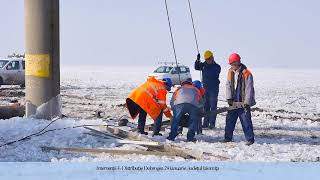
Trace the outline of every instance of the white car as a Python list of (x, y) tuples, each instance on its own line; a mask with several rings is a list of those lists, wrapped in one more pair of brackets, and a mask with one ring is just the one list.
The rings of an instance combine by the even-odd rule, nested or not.
[(3, 85), (19, 85), (22, 87), (26, 86), (25, 85), (25, 62), (23, 58), (10, 58), (6, 59), (0, 59), (0, 86)]
[[(149, 76), (153, 76), (157, 78), (157, 79), (170, 78), (172, 81), (174, 86), (175, 85), (181, 85), (181, 83), (189, 78), (192, 78), (191, 75), (189, 67), (188, 67), (184, 65), (178, 65), (178, 67), (174, 64), (165, 64), (157, 68), (156, 69), (153, 73), (149, 74)], [(180, 79), (179, 81), (179, 77), (180, 75)]]

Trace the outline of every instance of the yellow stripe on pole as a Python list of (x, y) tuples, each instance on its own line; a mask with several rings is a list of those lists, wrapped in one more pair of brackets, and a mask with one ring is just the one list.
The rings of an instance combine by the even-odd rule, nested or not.
[(50, 55), (48, 54), (26, 54), (25, 58), (26, 60), (26, 67), (25, 74), (31, 76), (46, 78), (48, 78), (50, 75), (50, 62), (51, 64)]

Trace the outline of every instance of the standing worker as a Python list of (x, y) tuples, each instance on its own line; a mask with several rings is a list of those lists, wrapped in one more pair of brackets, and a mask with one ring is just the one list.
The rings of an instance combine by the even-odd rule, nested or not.
[(167, 91), (170, 91), (172, 86), (172, 82), (170, 78), (164, 78), (162, 81), (158, 80), (154, 77), (149, 77), (146, 82), (141, 85), (137, 88), (130, 94), (126, 100), (126, 106), (132, 118), (135, 119), (139, 113), (138, 126), (138, 133), (147, 135), (148, 133), (144, 131), (145, 123), (146, 123), (146, 119), (147, 113), (154, 121), (155, 128), (153, 132), (153, 136), (162, 135), (160, 134), (163, 112), (168, 118), (172, 119), (172, 115), (169, 109), (166, 104), (166, 99)]
[(229, 56), (229, 63), (232, 67), (229, 69), (228, 76), (226, 86), (226, 96), (229, 106), (234, 106), (239, 103), (242, 106), (236, 108), (233, 110), (229, 110), (227, 114), (226, 120), (225, 133), (225, 142), (229, 142), (232, 141), (233, 135), (233, 131), (234, 131), (237, 119), (240, 118), (241, 124), (245, 135), (246, 141), (247, 139), (246, 145), (250, 145), (254, 143), (254, 137), (253, 126), (251, 118), (251, 106), (254, 106), (256, 104), (255, 99), (254, 85), (253, 81), (253, 77), (251, 73), (244, 64), (241, 63), (241, 58), (238, 54), (234, 53)]
[(175, 138), (178, 134), (178, 130), (182, 117), (186, 114), (190, 115), (189, 116), (187, 139), (187, 141), (195, 142), (196, 140), (194, 137), (196, 131), (198, 127), (198, 123), (200, 119), (200, 109), (199, 109), (202, 96), (200, 90), (194, 86), (193, 87), (192, 80), (190, 79), (183, 82), (182, 81), (182, 86), (175, 91), (172, 97), (171, 102), (171, 107), (173, 107), (173, 119), (171, 123), (171, 131), (167, 139), (170, 140), (174, 141)]
[[(202, 63), (200, 60), (200, 54), (197, 55), (197, 59), (195, 62), (195, 69), (201, 71), (202, 71), (203, 80), (203, 86), (205, 90), (205, 96), (204, 94), (205, 100), (204, 109), (206, 113), (217, 110), (217, 106), (219, 90), (219, 83), (220, 85), (219, 77), (221, 70), (221, 69), (220, 65), (215, 62), (214, 57), (212, 52), (208, 50), (204, 54), (205, 62)], [(216, 118), (217, 115), (215, 113), (211, 113), (209, 117), (205, 117), (204, 119), (203, 126), (205, 128), (210, 127), (208, 128), (213, 129), (215, 128)]]

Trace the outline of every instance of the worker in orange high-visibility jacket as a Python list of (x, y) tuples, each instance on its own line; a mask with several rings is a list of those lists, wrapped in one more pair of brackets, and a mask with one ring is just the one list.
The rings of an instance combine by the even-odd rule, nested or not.
[(139, 113), (138, 124), (138, 131), (139, 133), (147, 135), (148, 133), (144, 131), (144, 127), (146, 122), (146, 118), (147, 114), (154, 120), (155, 127), (153, 133), (154, 136), (159, 135), (161, 136), (160, 132), (162, 120), (163, 112), (165, 116), (171, 119), (172, 115), (169, 109), (166, 104), (166, 99), (167, 91), (170, 91), (172, 86), (172, 82), (170, 78), (165, 78), (162, 80), (158, 80), (154, 77), (149, 77), (146, 82), (141, 85), (137, 88), (130, 94), (126, 100), (126, 106), (132, 118), (135, 119)]

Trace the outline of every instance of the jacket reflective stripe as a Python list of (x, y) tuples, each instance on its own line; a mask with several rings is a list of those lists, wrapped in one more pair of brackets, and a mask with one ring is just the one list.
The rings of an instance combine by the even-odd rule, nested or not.
[[(159, 104), (166, 104), (166, 102), (161, 100), (160, 101), (158, 95), (158, 90), (162, 89), (166, 90), (167, 89), (163, 86), (160, 86), (156, 87), (152, 84), (148, 82), (145, 83), (152, 88), (155, 93), (156, 99), (157, 102), (158, 100)], [(162, 103), (163, 102), (165, 103)]]
[(166, 108), (165, 107), (164, 112), (170, 111), (168, 108)]
[(142, 87), (139, 87), (137, 88), (145, 92), (151, 97), (154, 102), (161, 104), (166, 104), (166, 101), (162, 101), (162, 100), (157, 101), (157, 99), (154, 99), (154, 98), (151, 92), (147, 89)]
[(148, 82), (145, 83), (152, 88), (155, 93), (156, 99), (157, 100), (158, 99), (158, 95), (157, 88), (152, 84)]
[(157, 100), (153, 98), (153, 96), (151, 92), (145, 88), (141, 87), (139, 87), (137, 88), (147, 93), (151, 98), (154, 102), (157, 102)]
[[(166, 93), (167, 93), (164, 82), (156, 79), (153, 77), (149, 77), (146, 82), (141, 85), (132, 92), (130, 94), (126, 100), (126, 107), (127, 107), (132, 118), (135, 118), (139, 113), (138, 108), (137, 110), (136, 105), (140, 106), (148, 115), (150, 115), (153, 120), (156, 120), (162, 111), (167, 108), (166, 104), (159, 103), (158, 100), (162, 101), (166, 101)], [(168, 117), (172, 117), (170, 110), (163, 113)]]
[(158, 90), (162, 89), (166, 90), (166, 87), (162, 86), (160, 86), (156, 89)]
[(158, 103), (161, 104), (166, 104), (166, 101), (159, 100)]

